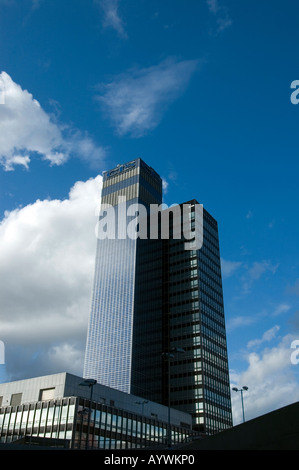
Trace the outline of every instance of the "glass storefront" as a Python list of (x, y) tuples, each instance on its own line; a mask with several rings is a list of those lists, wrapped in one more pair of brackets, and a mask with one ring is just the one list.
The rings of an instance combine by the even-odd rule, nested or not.
[[(145, 448), (153, 446), (162, 446), (167, 444), (167, 423), (159, 421), (153, 418), (143, 417), (140, 415), (99, 403), (93, 403), (89, 419), (89, 402), (80, 398), (77, 414), (76, 425), (73, 444), (74, 448), (122, 449), (135, 448)], [(186, 441), (192, 434), (191, 430), (184, 426), (180, 427), (172, 426), (171, 430), (172, 442), (177, 443)], [(87, 442), (87, 435), (90, 436)]]
[(20, 439), (26, 436), (71, 440), (72, 438), (76, 404), (76, 397), (70, 397), (58, 400), (54, 400), (20, 405), (16, 406), (9, 406), (0, 408), (0, 443), (9, 443)]
[[(16, 406), (8, 406), (0, 408), (0, 443), (9, 443), (30, 437), (55, 439), (69, 441), (69, 447), (76, 449), (116, 449), (143, 448), (167, 444), (167, 423), (133, 413), (103, 404), (93, 402), (90, 409), (88, 400), (76, 397), (68, 397), (63, 399), (38, 402)], [(172, 426), (171, 431), (172, 443), (185, 442), (191, 435), (192, 431), (183, 425), (179, 427)]]

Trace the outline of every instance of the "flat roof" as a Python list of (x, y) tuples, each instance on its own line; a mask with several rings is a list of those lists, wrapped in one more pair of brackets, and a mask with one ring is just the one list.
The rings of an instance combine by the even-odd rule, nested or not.
[[(30, 403), (40, 401), (41, 390), (53, 389), (53, 399), (57, 399), (74, 396), (90, 399), (90, 387), (80, 385), (85, 379), (81, 377), (65, 372), (60, 373), (14, 381), (0, 384), (0, 396), (2, 396), (2, 403), (1, 407), (11, 406), (11, 395), (21, 393), (21, 404)], [(109, 405), (119, 409), (134, 413), (139, 414), (152, 419), (156, 419), (160, 421), (167, 422), (168, 418), (168, 407), (155, 402), (108, 387), (97, 383), (93, 388), (92, 401)], [(192, 419), (191, 415), (177, 409), (171, 408), (171, 421), (172, 425), (179, 426), (183, 425), (192, 427)]]

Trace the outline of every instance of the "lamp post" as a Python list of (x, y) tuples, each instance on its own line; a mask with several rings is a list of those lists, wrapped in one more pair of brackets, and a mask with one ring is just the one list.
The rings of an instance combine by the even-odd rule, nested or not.
[(172, 447), (171, 446), (171, 435), (170, 414), (170, 360), (174, 358), (175, 357), (175, 353), (185, 353), (185, 350), (181, 348), (171, 348), (170, 351), (161, 353), (162, 358), (168, 361), (168, 419), (167, 440), (168, 448)]
[(89, 405), (88, 422), (87, 434), (86, 443), (86, 451), (88, 448), (88, 442), (90, 430), (91, 409), (92, 404), (93, 386), (98, 382), (94, 379), (86, 379), (78, 385), (83, 386), (88, 386), (90, 389), (90, 401)]
[(242, 408), (243, 420), (243, 424), (245, 421), (244, 404), (243, 399), (243, 391), (247, 391), (248, 389), (248, 387), (247, 386), (243, 386), (242, 389), (238, 389), (237, 387), (233, 387), (232, 390), (236, 392), (241, 392), (241, 398)]
[[(148, 401), (146, 400), (141, 401), (143, 402), (137, 401), (135, 403), (142, 406), (142, 412), (141, 429), (141, 446), (142, 448), (143, 434), (143, 428), (144, 412), (144, 404), (148, 403)], [(146, 444), (146, 435), (144, 440), (145, 442)]]

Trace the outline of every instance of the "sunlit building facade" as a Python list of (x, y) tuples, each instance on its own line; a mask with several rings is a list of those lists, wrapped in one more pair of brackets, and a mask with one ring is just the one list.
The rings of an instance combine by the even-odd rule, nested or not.
[(99, 225), (97, 234), (98, 238), (93, 289), (83, 375), (95, 379), (102, 384), (129, 393), (145, 396), (155, 401), (161, 401), (161, 376), (160, 371), (161, 363), (160, 354), (162, 338), (161, 298), (161, 246), (158, 240), (134, 238), (133, 233), (128, 231), (131, 225), (134, 232), (136, 207), (149, 209), (152, 204), (160, 205), (162, 201), (162, 181), (159, 175), (139, 158), (104, 173)]
[[(84, 372), (84, 377), (93, 378), (105, 385), (152, 400), (188, 413), (192, 416), (194, 429), (206, 434), (212, 434), (232, 426), (232, 420), (220, 256), (218, 226), (217, 221), (194, 199), (179, 206), (179, 218), (175, 209), (163, 209), (156, 224), (158, 238), (151, 238), (149, 212), (143, 216), (148, 221), (146, 237), (141, 234), (135, 240), (127, 236), (120, 239), (103, 238), (98, 240), (92, 302), (87, 339)], [(141, 160), (138, 159), (103, 173), (102, 208), (105, 204), (113, 207), (117, 216), (117, 222), (111, 230), (120, 229), (122, 236), (129, 225), (122, 225), (124, 218), (118, 216), (121, 210), (120, 197), (126, 197), (126, 209), (136, 203), (148, 208), (162, 203), (162, 181), (158, 174)], [(192, 248), (189, 244), (192, 233), (198, 238)], [(168, 232), (165, 236), (163, 220), (168, 220)]]
[[(84, 379), (67, 373), (62, 373), (53, 375), (0, 384), (0, 444), (17, 444), (36, 445), (77, 449), (134, 449), (156, 446), (167, 447), (168, 437), (168, 411), (167, 407), (149, 401), (145, 403), (138, 397), (120, 392), (98, 384), (94, 385), (92, 401), (90, 398), (90, 388), (83, 385)], [(176, 444), (185, 442), (193, 438), (191, 417), (187, 414), (176, 410), (171, 410), (171, 443)]]

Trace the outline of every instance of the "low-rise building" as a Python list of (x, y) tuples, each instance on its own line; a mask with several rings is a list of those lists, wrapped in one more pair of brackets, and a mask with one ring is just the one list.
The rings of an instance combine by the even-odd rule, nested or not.
[(142, 448), (153, 446), (164, 446), (168, 444), (170, 436), (172, 445), (188, 440), (192, 435), (192, 419), (189, 414), (170, 408), (170, 419), (168, 413), (168, 407), (98, 384), (89, 383), (82, 378), (65, 372), (56, 374), (0, 384), (0, 443), (9, 443), (36, 438), (48, 439), (52, 442), (64, 440), (68, 442), (69, 447), (75, 449), (85, 448), (108, 449)]

